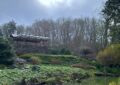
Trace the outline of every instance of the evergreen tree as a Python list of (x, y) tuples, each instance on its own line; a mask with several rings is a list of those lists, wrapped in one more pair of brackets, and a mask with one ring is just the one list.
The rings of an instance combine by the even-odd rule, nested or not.
[(12, 48), (9, 43), (8, 40), (4, 39), (5, 38), (0, 37), (0, 64), (10, 65), (13, 64), (15, 55), (13, 50), (12, 49)]
[(104, 9), (102, 10), (104, 17), (106, 21), (106, 23), (105, 23), (107, 28), (105, 29), (108, 29), (107, 32), (109, 31), (109, 34), (111, 38), (111, 42), (114, 43), (120, 43), (120, 0), (109, 0), (107, 1), (106, 1)]

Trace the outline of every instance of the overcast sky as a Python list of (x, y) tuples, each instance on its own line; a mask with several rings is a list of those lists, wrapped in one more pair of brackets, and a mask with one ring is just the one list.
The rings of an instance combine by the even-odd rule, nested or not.
[(55, 19), (61, 17), (66, 17), (64, 18), (72, 17), (70, 18), (85, 17), (94, 17), (98, 18), (100, 16), (100, 12), (104, 4), (105, 0), (0, 0), (0, 24), (7, 22), (11, 20), (13, 20), (17, 22), (19, 24), (26, 24), (24, 25), (31, 24), (34, 20), (39, 19)]

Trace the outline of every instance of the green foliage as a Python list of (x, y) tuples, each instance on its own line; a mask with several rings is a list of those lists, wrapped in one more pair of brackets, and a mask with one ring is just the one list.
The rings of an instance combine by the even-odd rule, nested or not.
[[(120, 18), (119, 13), (120, 13), (119, 9), (119, 5), (117, 4), (120, 4), (120, 0), (107, 0), (105, 4), (105, 6), (103, 10), (104, 15), (107, 15), (105, 16), (111, 19), (113, 18), (114, 19), (119, 19)], [(116, 11), (115, 12), (115, 10), (116, 10)]]
[(101, 64), (109, 66), (114, 65), (112, 66), (120, 65), (120, 44), (114, 44), (106, 48), (102, 51), (98, 53), (97, 59)]
[(110, 73), (119, 74), (120, 74), (120, 67), (116, 68), (118, 67), (111, 67), (113, 68), (109, 67), (107, 67), (105, 68), (106, 72)]
[(59, 79), (65, 82), (71, 82), (76, 80), (71, 78), (71, 77), (74, 73), (79, 74), (76, 76), (80, 78), (81, 76), (82, 78), (85, 77), (86, 77), (87, 70), (86, 72), (85, 70), (78, 68), (74, 68), (74, 69), (71, 67), (64, 66), (60, 66), (44, 65), (40, 65), (42, 66), (38, 66), (40, 67), (40, 71), (36, 72), (37, 71), (32, 71), (32, 67), (34, 66), (30, 66), (28, 67), (30, 68), (21, 70), (17, 68), (15, 69), (6, 69), (0, 70), (0, 85), (17, 85), (13, 83), (21, 81), (24, 78), (26, 78), (26, 81), (31, 79), (32, 78), (38, 78), (40, 82), (41, 81), (45, 81), (49, 83), (52, 82), (54, 82)]
[(105, 6), (103, 10), (102, 11), (106, 21), (105, 25), (106, 24), (107, 25), (106, 29), (110, 28), (109, 29), (111, 38), (113, 38), (110, 40), (114, 43), (120, 42), (120, 23), (119, 25), (120, 21), (120, 9), (119, 8), (120, 0), (107, 0), (105, 4)]
[(6, 65), (1, 64), (0, 67), (0, 69), (5, 69), (6, 67)]
[(9, 41), (0, 37), (0, 64), (4, 64), (9, 65), (13, 63), (15, 54), (14, 53), (11, 46), (10, 47)]
[(20, 57), (26, 59), (30, 59), (32, 57), (36, 57), (40, 58), (40, 59), (42, 62), (42, 64), (56, 64), (54, 63), (58, 64), (57, 63), (64, 65), (68, 65), (81, 62), (81, 60), (75, 56), (71, 55), (54, 55), (40, 54), (23, 54), (25, 55), (21, 55)]
[(30, 61), (30, 63), (35, 64), (40, 64), (42, 62), (40, 58), (34, 56), (29, 59)]
[(55, 54), (53, 55), (59, 54), (59, 49), (50, 49), (50, 54)]
[(96, 67), (97, 70), (101, 72), (105, 72), (115, 74), (115, 75), (120, 74), (120, 67), (111, 67), (100, 65), (98, 64)]
[(71, 54), (70, 50), (63, 48), (60, 50), (60, 54), (68, 55), (72, 55)]
[(32, 57), (36, 57), (40, 58), (41, 64), (53, 64), (62, 65), (66, 65), (81, 64), (86, 64), (96, 66), (97, 62), (94, 60), (90, 60), (80, 57), (79, 57), (72, 55), (55, 55), (41, 54), (23, 54), (25, 55), (21, 55), (18, 57), (28, 60)]

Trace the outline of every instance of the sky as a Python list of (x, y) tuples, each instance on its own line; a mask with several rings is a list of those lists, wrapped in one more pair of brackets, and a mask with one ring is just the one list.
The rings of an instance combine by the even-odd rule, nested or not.
[(2, 24), (10, 21), (13, 20), (17, 23), (19, 24), (28, 25), (32, 23), (36, 20), (43, 19), (50, 19), (65, 18), (75, 18), (88, 17), (92, 17), (99, 18), (101, 15), (101, 13), (100, 13), (104, 5), (105, 1), (106, 0), (0, 0), (0, 24)]

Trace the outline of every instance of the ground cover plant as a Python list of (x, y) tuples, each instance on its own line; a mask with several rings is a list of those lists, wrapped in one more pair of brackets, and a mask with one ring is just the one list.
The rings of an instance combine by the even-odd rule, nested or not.
[[(81, 79), (88, 78), (89, 76), (89, 72), (79, 68), (75, 68), (73, 69), (72, 67), (64, 66), (60, 66), (46, 65), (42, 65), (38, 66), (40, 65), (37, 66), (40, 67), (38, 70), (34, 70), (33, 67), (35, 66), (29, 65), (25, 66), (28, 68), (24, 69), (17, 69), (19, 68), (12, 69), (8, 69), (8, 68), (0, 70), (0, 85), (16, 85), (16, 81), (17, 83), (24, 78), (26, 79), (26, 81), (32, 78), (37, 78), (42, 81), (46, 81), (48, 82), (55, 81), (56, 78), (60, 78), (61, 81), (66, 82), (71, 82), (75, 81), (80, 82)], [(74, 75), (79, 75), (77, 76)]]

